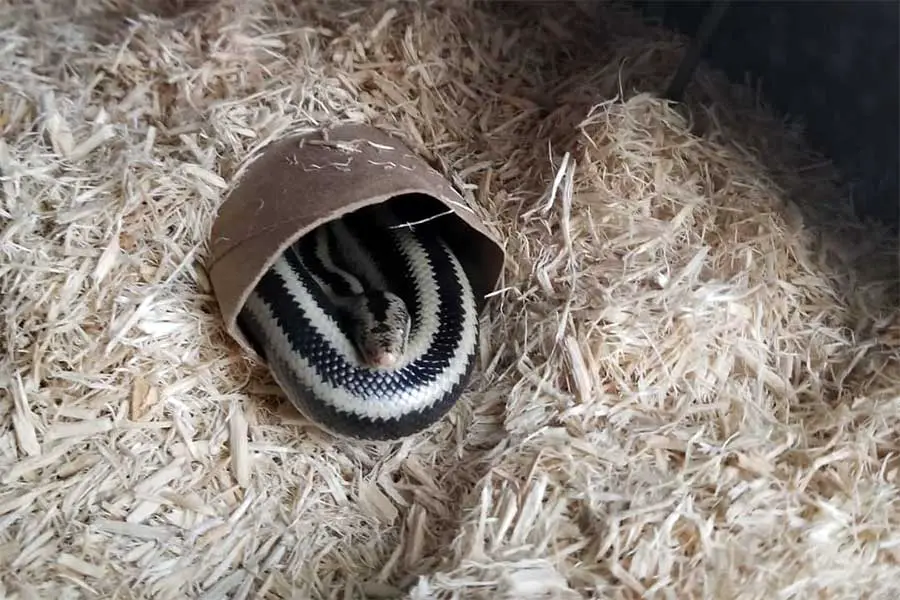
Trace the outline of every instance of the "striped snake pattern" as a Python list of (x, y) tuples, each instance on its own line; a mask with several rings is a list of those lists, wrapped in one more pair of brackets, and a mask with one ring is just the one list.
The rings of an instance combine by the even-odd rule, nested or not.
[(444, 240), (420, 227), (407, 225), (384, 205), (365, 208), (315, 228), (284, 252), (256, 284), (238, 318), (241, 328), (293, 405), (308, 419), (334, 434), (372, 440), (392, 440), (415, 434), (443, 417), (454, 405), (471, 376), (478, 339), (478, 319), (473, 290), (462, 265)]

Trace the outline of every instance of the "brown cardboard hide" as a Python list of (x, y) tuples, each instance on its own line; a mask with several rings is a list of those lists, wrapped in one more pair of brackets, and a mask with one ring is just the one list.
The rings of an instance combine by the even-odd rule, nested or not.
[(380, 130), (360, 125), (347, 125), (278, 141), (268, 146), (253, 160), (221, 207), (212, 229), (210, 279), (228, 332), (248, 353), (256, 354), (237, 325), (237, 317), (247, 297), (266, 271), (291, 244), (321, 224), (363, 207), (385, 202), (405, 202), (417, 212), (442, 215), (428, 221), (428, 226), (435, 227), (457, 253), (470, 279), (478, 301), (479, 313), (484, 309), (484, 296), (492, 292), (498, 282), (504, 259), (503, 248), (445, 178), (416, 155), (398, 139)]

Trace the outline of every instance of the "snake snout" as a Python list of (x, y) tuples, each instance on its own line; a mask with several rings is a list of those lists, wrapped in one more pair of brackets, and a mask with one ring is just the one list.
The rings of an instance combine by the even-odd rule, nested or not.
[(379, 350), (374, 353), (371, 360), (372, 364), (377, 367), (384, 368), (391, 368), (397, 363), (398, 357), (392, 352), (385, 350)]

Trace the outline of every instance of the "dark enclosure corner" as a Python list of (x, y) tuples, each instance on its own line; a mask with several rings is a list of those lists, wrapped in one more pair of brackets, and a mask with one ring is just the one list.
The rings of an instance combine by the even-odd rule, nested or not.
[(900, 2), (893, 0), (828, 1), (699, 1), (630, 0), (646, 17), (695, 38), (704, 38), (704, 28), (712, 33), (699, 53), (707, 63), (726, 72), (732, 81), (742, 81), (748, 76), (759, 81), (766, 100), (782, 114), (803, 120), (809, 145), (833, 160), (852, 190), (855, 209), (860, 217), (883, 221), (895, 230), (900, 229), (900, 190), (897, 183), (900, 164), (900, 92), (900, 44)]

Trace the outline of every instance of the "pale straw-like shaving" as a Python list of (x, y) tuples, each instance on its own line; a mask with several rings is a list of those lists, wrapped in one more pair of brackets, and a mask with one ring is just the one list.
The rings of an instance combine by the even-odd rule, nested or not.
[[(0, 364), (0, 596), (7, 598), (716, 598), (896, 598), (900, 590), (900, 446), (900, 356), (896, 248), (887, 232), (854, 218), (832, 167), (805, 147), (798, 132), (757, 105), (753, 89), (728, 86), (722, 76), (701, 66), (684, 106), (669, 106), (657, 97), (680, 60), (685, 40), (596, 3), (357, 2), (262, 0), (169, 4), (14, 0), (0, 7), (0, 110), (2, 354)], [(314, 430), (280, 400), (274, 382), (224, 334), (205, 269), (209, 228), (228, 188), (261, 148), (285, 135), (340, 122), (368, 122), (399, 134), (452, 181), (505, 244), (509, 259), (486, 316), (479, 365), (465, 399), (429, 433), (387, 447), (337, 442)]]

